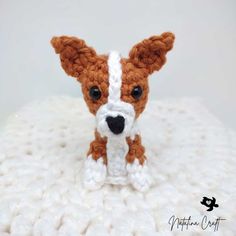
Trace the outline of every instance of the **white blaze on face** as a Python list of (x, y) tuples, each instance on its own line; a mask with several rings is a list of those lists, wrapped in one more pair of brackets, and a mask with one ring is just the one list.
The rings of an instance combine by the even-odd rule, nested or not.
[[(114, 138), (132, 136), (134, 131), (135, 115), (135, 111), (133, 105), (125, 102), (121, 100), (122, 73), (122, 67), (120, 61), (121, 59), (119, 53), (115, 51), (110, 52), (108, 59), (109, 85), (108, 93), (109, 92), (108, 98), (108, 102), (100, 107), (97, 112), (96, 117), (96, 123), (98, 132), (103, 136)], [(112, 133), (109, 128), (105, 118), (109, 116), (113, 117), (122, 116), (125, 120), (125, 125), (124, 129), (122, 133), (118, 135)]]
[(118, 53), (118, 52), (113, 51), (111, 52), (110, 52), (108, 60), (109, 76), (109, 90), (108, 103), (112, 103), (119, 102), (120, 100), (121, 94), (122, 76), (122, 69), (120, 61), (120, 56)]
[[(121, 60), (120, 55), (116, 52), (112, 51), (109, 55), (108, 61), (109, 73), (109, 86), (108, 93), (109, 91), (108, 99), (107, 103), (102, 105), (98, 110), (96, 116), (96, 121), (97, 129), (101, 136), (107, 136), (106, 152), (107, 150), (107, 175), (108, 173), (107, 181), (114, 184), (114, 183), (125, 184), (127, 181), (126, 155), (127, 155), (129, 148), (125, 137), (129, 137), (133, 138), (137, 131), (135, 123), (135, 111), (133, 105), (125, 102), (121, 100), (122, 73), (122, 67), (120, 61)], [(114, 117), (121, 116), (124, 118), (125, 124), (123, 132), (119, 134), (115, 134), (111, 132), (106, 121), (106, 117)]]

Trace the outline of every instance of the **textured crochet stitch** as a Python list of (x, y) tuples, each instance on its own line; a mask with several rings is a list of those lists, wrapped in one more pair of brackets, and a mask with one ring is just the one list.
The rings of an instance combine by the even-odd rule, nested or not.
[[(188, 99), (173, 99), (154, 101), (150, 100), (139, 123), (140, 128), (147, 155), (149, 159), (149, 170), (153, 176), (153, 184), (147, 192), (139, 192), (133, 189), (131, 185), (124, 186), (105, 184), (99, 189), (95, 191), (86, 190), (83, 186), (80, 173), (84, 166), (84, 160), (90, 140), (93, 136), (94, 125), (92, 115), (88, 113), (86, 106), (83, 100), (79, 98), (63, 97), (55, 97), (44, 100), (36, 101), (20, 110), (9, 119), (0, 138), (0, 236), (75, 236), (79, 235), (84, 236), (162, 236), (191, 235), (202, 236), (206, 235), (229, 236), (236, 236), (236, 200), (236, 136), (234, 132), (228, 129), (211, 114), (205, 108), (199, 101)], [(168, 222), (172, 215), (179, 217), (190, 217), (198, 221), (206, 214), (209, 220), (214, 220), (219, 216), (227, 219), (219, 225), (219, 229), (216, 233), (212, 226), (203, 231), (200, 227), (189, 227), (188, 231), (175, 228), (171, 231)], [(209, 197), (215, 197), (219, 207), (210, 212), (200, 202), (204, 196)], [(159, 132), (153, 132), (153, 124)]]
[(174, 35), (168, 31), (158, 36), (153, 36), (135, 45), (131, 50), (128, 58), (122, 58), (118, 52), (112, 51), (107, 55), (97, 55), (94, 49), (86, 45), (85, 41), (74, 37), (63, 36), (59, 37), (53, 37), (51, 41), (56, 53), (60, 55), (61, 64), (66, 73), (71, 76), (76, 78), (81, 84), (84, 98), (91, 113), (95, 115), (96, 121), (95, 139), (91, 143), (84, 165), (83, 174), (83, 182), (85, 187), (89, 189), (99, 189), (104, 183), (119, 184), (125, 185), (131, 183), (134, 188), (140, 191), (146, 191), (152, 183), (152, 179), (148, 170), (147, 161), (138, 128), (137, 119), (144, 110), (148, 99), (148, 76), (154, 72), (160, 70), (166, 61), (166, 53), (172, 49), (174, 41)]

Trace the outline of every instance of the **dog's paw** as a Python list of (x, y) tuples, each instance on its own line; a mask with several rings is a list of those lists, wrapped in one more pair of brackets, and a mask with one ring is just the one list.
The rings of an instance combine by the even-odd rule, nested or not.
[(149, 173), (148, 170), (146, 163), (145, 163), (142, 165), (140, 165), (138, 160), (137, 159), (132, 163), (127, 165), (128, 177), (130, 182), (135, 189), (141, 192), (144, 192), (148, 190), (152, 184), (153, 182), (152, 178)]
[(95, 160), (90, 156), (85, 160), (84, 166), (83, 181), (84, 187), (90, 190), (94, 190), (98, 189), (104, 184), (107, 172), (107, 170), (106, 166), (103, 162), (103, 158), (99, 158), (97, 161)]

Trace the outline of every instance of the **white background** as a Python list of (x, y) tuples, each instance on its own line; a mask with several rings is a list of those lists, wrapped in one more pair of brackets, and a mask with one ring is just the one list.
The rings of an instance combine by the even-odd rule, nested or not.
[(147, 37), (167, 31), (173, 31), (176, 36), (176, 42), (173, 51), (169, 53), (167, 63), (160, 72), (150, 77), (151, 99), (159, 99), (163, 97), (202, 97), (208, 108), (228, 126), (236, 129), (236, 92), (236, 1), (224, 0), (194, 0), (169, 1), (147, 0), (140, 1), (130, 0), (110, 0), (88, 1), (72, 0), (68, 1), (62, 0), (41, 1), (29, 0), (0, 0), (0, 124), (4, 123), (8, 115), (30, 101), (53, 95), (62, 95), (81, 96), (80, 85), (72, 78), (67, 76), (59, 65), (59, 60), (50, 45), (49, 41), (53, 35), (74, 35), (86, 40), (87, 44), (94, 47), (98, 53), (107, 53), (110, 49), (115, 49), (121, 52), (123, 56), (127, 56), (129, 50), (134, 44)]

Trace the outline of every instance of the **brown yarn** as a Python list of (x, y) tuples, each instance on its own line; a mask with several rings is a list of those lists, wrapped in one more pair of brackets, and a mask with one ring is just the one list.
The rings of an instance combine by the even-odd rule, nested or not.
[[(108, 68), (107, 61), (108, 57), (103, 55), (98, 56), (93, 48), (86, 45), (84, 40), (73, 37), (63, 36), (61, 37), (53, 37), (51, 43), (55, 49), (56, 53), (60, 54), (61, 64), (66, 73), (78, 79), (82, 84), (82, 89), (85, 100), (91, 113), (95, 115), (100, 106), (107, 103), (109, 82), (108, 81)], [(122, 69), (122, 77), (121, 100), (133, 104), (136, 114), (136, 118), (141, 114), (145, 107), (148, 97), (149, 88), (148, 87), (148, 75), (155, 70), (158, 70), (162, 67), (166, 60), (166, 54), (173, 46), (174, 36), (171, 32), (166, 32), (159, 36), (153, 36), (137, 44), (131, 49), (128, 59), (121, 59)], [(98, 86), (102, 93), (101, 98), (96, 101), (92, 100), (89, 95), (89, 89), (93, 86)], [(139, 100), (135, 100), (131, 95), (132, 88), (138, 85), (144, 90), (142, 96)]]
[[(108, 73), (107, 56), (97, 56), (95, 50), (85, 44), (84, 40), (73, 37), (63, 36), (61, 37), (52, 37), (51, 43), (57, 53), (60, 54), (61, 65), (67, 74), (76, 78), (80, 82), (82, 83), (82, 90), (84, 98), (86, 102), (91, 113), (95, 115), (99, 107), (103, 104), (107, 102), (108, 92), (108, 85), (109, 87), (108, 78)], [(93, 86), (97, 86), (101, 90), (102, 94), (101, 98), (96, 101), (92, 100), (89, 95), (89, 89)]]
[(166, 53), (170, 50), (172, 49), (175, 37), (174, 34), (173, 34), (169, 32), (165, 32), (159, 36), (153, 36), (135, 45), (130, 52), (129, 55), (130, 60), (136, 67), (146, 69), (148, 70), (149, 74), (154, 73), (152, 72), (157, 71), (165, 64), (166, 60)]
[[(127, 143), (129, 147), (129, 150), (127, 154), (126, 159), (128, 163), (132, 163), (135, 159), (136, 158), (138, 159), (140, 164), (143, 164), (146, 159), (145, 154), (144, 156), (145, 150), (145, 149), (141, 142), (141, 138), (140, 135), (136, 135), (133, 141), (130, 137), (126, 138)], [(98, 160), (99, 158), (103, 158), (104, 164), (107, 164), (107, 155), (106, 150), (107, 138), (102, 138), (98, 131), (96, 129), (95, 134), (95, 140), (90, 143), (90, 146), (87, 156), (92, 155), (92, 157), (94, 160)]]
[(92, 157), (94, 160), (98, 160), (99, 158), (103, 158), (104, 164), (107, 164), (107, 160), (106, 147), (107, 140), (106, 138), (102, 138), (99, 133), (95, 130), (95, 140), (90, 143), (90, 147), (88, 152), (87, 155), (87, 156), (92, 155)]
[[(82, 90), (84, 98), (91, 113), (95, 115), (100, 106), (106, 103), (108, 98), (108, 90), (109, 84), (108, 77), (108, 73), (107, 56), (100, 56), (94, 64), (88, 66), (88, 68), (84, 70), (80, 77), (80, 79), (82, 86)], [(102, 94), (100, 99), (95, 101), (90, 97), (89, 92), (90, 88), (94, 86), (97, 86), (100, 90)]]
[(143, 165), (144, 161), (146, 160), (146, 158), (144, 154), (145, 152), (145, 148), (142, 146), (141, 139), (140, 135), (136, 135), (134, 140), (133, 140), (130, 138), (129, 137), (126, 139), (129, 146), (129, 151), (126, 157), (127, 162), (132, 164), (136, 157), (138, 159), (140, 164)]
[[(92, 47), (87, 46), (84, 40), (73, 37), (63, 36), (61, 37), (53, 37), (51, 43), (57, 54), (60, 54), (61, 65), (67, 74), (76, 78), (82, 85), (82, 91), (85, 100), (91, 113), (95, 115), (100, 106), (106, 103), (108, 98), (109, 80), (108, 66), (107, 64), (108, 56), (102, 55), (97, 55), (95, 51)], [(153, 36), (135, 45), (131, 50), (129, 54), (129, 58), (121, 58), (122, 72), (121, 101), (122, 100), (126, 102), (132, 104), (136, 113), (136, 118), (142, 113), (147, 102), (149, 89), (148, 84), (148, 76), (155, 71), (157, 71), (166, 63), (166, 53), (172, 49), (175, 37), (172, 33), (167, 32), (157, 36)], [(137, 158), (142, 165), (146, 158), (144, 154), (145, 150), (141, 143), (141, 137), (137, 134), (134, 140), (131, 140), (128, 136), (127, 141), (129, 147), (129, 151), (126, 157), (127, 163), (132, 163)], [(95, 130), (95, 140), (90, 145), (88, 155), (92, 155), (93, 159), (96, 160), (102, 156), (104, 163), (107, 163), (106, 145), (107, 139), (101, 137), (99, 133)], [(90, 87), (97, 86), (100, 90), (102, 94), (100, 99), (94, 101), (89, 94)], [(135, 86), (140, 86), (143, 91), (142, 96), (137, 100), (130, 95)]]
[(77, 37), (60, 36), (62, 37), (53, 37), (51, 41), (51, 43), (54, 48), (56, 53), (60, 54), (61, 64), (63, 68), (67, 74), (74, 77), (79, 78), (80, 74), (90, 65), (94, 64), (98, 59), (99, 58), (96, 54), (95, 50), (93, 48), (89, 47), (85, 44), (84, 40), (76, 38)]
[[(146, 70), (142, 68), (138, 68), (133, 65), (129, 59), (123, 59), (121, 60), (122, 68), (122, 79), (121, 96), (121, 100), (122, 100), (133, 105), (134, 109), (136, 113), (136, 118), (142, 113), (144, 109), (148, 99), (148, 94), (149, 90), (148, 83), (148, 75), (147, 70)], [(131, 94), (132, 91), (135, 86), (140, 86), (142, 89), (142, 96), (137, 100), (132, 97)]]

